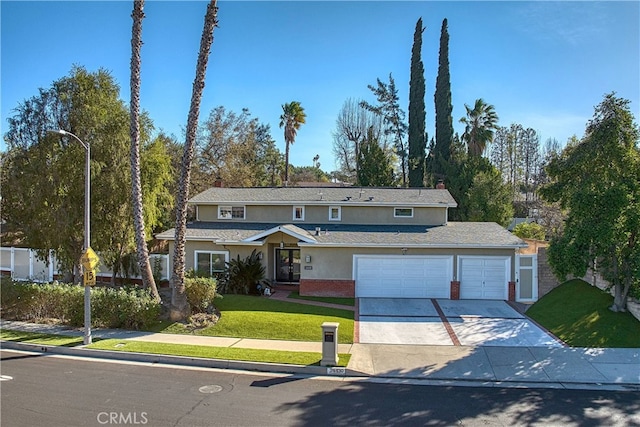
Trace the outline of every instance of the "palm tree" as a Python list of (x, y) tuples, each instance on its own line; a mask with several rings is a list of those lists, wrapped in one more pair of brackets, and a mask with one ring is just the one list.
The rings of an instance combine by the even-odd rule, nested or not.
[(206, 70), (210, 51), (213, 40), (214, 29), (217, 25), (217, 0), (211, 0), (207, 7), (196, 68), (196, 74), (193, 85), (191, 102), (186, 129), (186, 138), (181, 166), (181, 172), (178, 187), (176, 210), (175, 242), (173, 260), (173, 269), (171, 281), (172, 288), (171, 309), (170, 315), (172, 320), (176, 321), (185, 319), (189, 313), (189, 305), (186, 297), (184, 281), (185, 269), (185, 255), (187, 208), (187, 202), (189, 195), (190, 173), (194, 155), (201, 99), (205, 83)]
[(497, 128), (498, 117), (494, 109), (494, 106), (486, 103), (482, 98), (476, 100), (473, 109), (465, 104), (467, 116), (460, 119), (460, 123), (465, 123), (466, 127), (462, 137), (467, 144), (468, 154), (472, 156), (481, 156), (487, 144), (493, 141), (494, 132)]
[(132, 15), (133, 21), (131, 47), (132, 47), (130, 84), (131, 95), (130, 110), (130, 123), (131, 151), (130, 156), (132, 183), (132, 200), (136, 242), (137, 259), (144, 287), (150, 289), (155, 299), (159, 302), (161, 301), (152, 271), (146, 240), (142, 198), (140, 158), (140, 123), (139, 119), (140, 103), (140, 85), (141, 81), (140, 72), (141, 59), (140, 54), (142, 42), (141, 38), (142, 22), (144, 15), (144, 0), (135, 0)]
[(289, 145), (294, 143), (297, 132), (301, 125), (305, 123), (306, 115), (303, 108), (298, 101), (291, 101), (293, 102), (282, 105), (283, 113), (280, 117), (280, 122), (279, 127), (284, 129), (284, 136), (286, 144), (285, 157), (285, 185), (288, 184), (289, 154)]

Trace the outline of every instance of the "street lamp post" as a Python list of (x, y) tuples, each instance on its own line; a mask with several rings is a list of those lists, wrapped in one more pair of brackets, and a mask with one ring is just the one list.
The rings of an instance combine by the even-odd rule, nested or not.
[[(86, 152), (85, 163), (85, 198), (84, 221), (85, 228), (84, 233), (84, 251), (86, 252), (90, 247), (90, 144), (83, 142), (79, 137), (72, 133), (59, 128), (58, 130), (50, 130), (49, 132), (58, 134), (64, 136), (69, 136), (75, 139), (82, 145)], [(85, 283), (84, 302), (84, 325), (85, 329), (84, 338), (84, 345), (92, 344), (91, 325), (91, 307), (90, 303), (91, 297), (91, 287)]]

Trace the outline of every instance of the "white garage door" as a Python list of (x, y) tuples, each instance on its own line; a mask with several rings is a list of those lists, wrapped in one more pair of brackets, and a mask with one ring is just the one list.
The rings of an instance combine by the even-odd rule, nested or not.
[(450, 284), (453, 272), (453, 256), (408, 256), (354, 255), (354, 275), (356, 286), (356, 297), (422, 298), (450, 298)]
[(506, 300), (508, 297), (508, 283), (510, 275), (511, 258), (498, 256), (492, 257), (468, 256), (458, 256), (458, 275), (460, 283), (460, 299), (487, 299)]

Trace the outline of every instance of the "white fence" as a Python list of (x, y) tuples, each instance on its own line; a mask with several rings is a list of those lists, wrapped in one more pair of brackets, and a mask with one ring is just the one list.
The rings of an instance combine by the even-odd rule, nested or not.
[[(48, 260), (43, 260), (38, 257), (35, 250), (24, 248), (4, 247), (0, 249), (0, 269), (3, 274), (10, 274), (13, 279), (38, 282), (51, 282), (60, 274), (57, 268), (57, 262), (53, 251), (49, 251)], [(160, 280), (168, 280), (170, 268), (169, 265), (169, 256), (166, 254), (150, 254), (150, 260), (152, 267), (158, 265)], [(100, 281), (110, 281), (113, 273), (101, 261), (97, 269), (97, 276)], [(135, 273), (128, 276), (129, 279), (141, 279), (140, 275)]]

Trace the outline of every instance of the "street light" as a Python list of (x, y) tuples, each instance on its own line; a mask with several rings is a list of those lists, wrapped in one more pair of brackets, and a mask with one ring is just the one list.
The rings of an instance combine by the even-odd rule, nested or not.
[[(90, 247), (90, 145), (82, 141), (79, 137), (72, 133), (62, 129), (55, 130), (49, 130), (48, 132), (71, 137), (78, 141), (82, 145), (86, 152), (85, 169), (85, 200), (84, 221), (85, 225), (84, 238), (84, 251), (86, 252)], [(92, 343), (91, 328), (91, 308), (90, 304), (91, 294), (91, 289), (89, 285), (85, 283), (84, 302), (84, 327), (85, 325), (84, 346)]]

